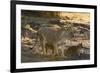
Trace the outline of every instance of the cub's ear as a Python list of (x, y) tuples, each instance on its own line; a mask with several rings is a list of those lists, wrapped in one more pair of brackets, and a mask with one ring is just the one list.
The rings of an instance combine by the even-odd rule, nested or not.
[(82, 43), (79, 43), (79, 46), (82, 47), (83, 47)]

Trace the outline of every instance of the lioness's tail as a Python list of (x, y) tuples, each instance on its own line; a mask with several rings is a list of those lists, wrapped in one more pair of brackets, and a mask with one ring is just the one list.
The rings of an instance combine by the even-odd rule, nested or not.
[(39, 35), (37, 31), (36, 36), (36, 38), (34, 39), (36, 39), (34, 44), (33, 44), (32, 48), (29, 49), (31, 50), (35, 47), (38, 42), (38, 39)]

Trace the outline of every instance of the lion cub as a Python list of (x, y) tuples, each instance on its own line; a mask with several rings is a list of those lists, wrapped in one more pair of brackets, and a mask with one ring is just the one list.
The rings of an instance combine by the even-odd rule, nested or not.
[(72, 57), (78, 58), (76, 57), (80, 56), (80, 52), (83, 48), (83, 47), (82, 43), (81, 43), (76, 46), (72, 46), (67, 48), (69, 49), (65, 50), (64, 55), (65, 55), (69, 58), (74, 58)]

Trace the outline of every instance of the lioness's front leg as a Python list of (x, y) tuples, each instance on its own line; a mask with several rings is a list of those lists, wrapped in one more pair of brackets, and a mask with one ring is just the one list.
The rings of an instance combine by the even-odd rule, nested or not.
[(54, 55), (59, 55), (58, 48), (57, 49), (57, 44), (55, 44), (54, 47)]

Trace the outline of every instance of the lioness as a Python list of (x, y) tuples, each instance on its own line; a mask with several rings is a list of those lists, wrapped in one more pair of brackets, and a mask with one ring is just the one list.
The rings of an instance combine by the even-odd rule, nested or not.
[(64, 40), (72, 35), (70, 32), (71, 31), (66, 31), (69, 29), (64, 28), (60, 28), (48, 27), (40, 27), (40, 29), (38, 31), (39, 38), (40, 42), (40, 44), (43, 50), (43, 54), (46, 54), (46, 49), (47, 51), (48, 47), (52, 49), (53, 51), (53, 55), (58, 55), (59, 54), (58, 51), (58, 46), (57, 46), (59, 42), (64, 41)]

